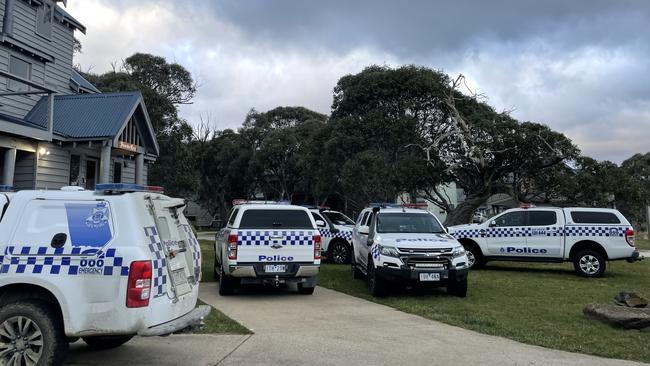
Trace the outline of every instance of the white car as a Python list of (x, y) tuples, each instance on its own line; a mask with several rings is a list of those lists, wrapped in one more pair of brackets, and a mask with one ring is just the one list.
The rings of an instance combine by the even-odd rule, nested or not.
[(352, 232), (354, 226), (354, 222), (344, 214), (340, 212), (327, 209), (323, 209), (309, 208), (321, 235), (322, 241), (322, 253), (326, 255), (328, 260), (332, 263), (339, 264), (347, 264), (350, 260)]
[(0, 338), (0, 364), (32, 365), (58, 365), (63, 362), (68, 341), (81, 337), (89, 345), (104, 348), (117, 347), (136, 335), (145, 336), (167, 335), (200, 323), (210, 310), (207, 306), (196, 308), (201, 273), (200, 248), (189, 224), (183, 215), (185, 201), (163, 195), (158, 188), (121, 184), (97, 185), (97, 191), (85, 191), (77, 187), (67, 187), (60, 190), (0, 193)]
[(594, 277), (602, 276), (606, 268), (606, 261), (619, 260), (635, 261), (640, 259), (638, 250), (635, 246), (634, 230), (628, 220), (618, 210), (599, 208), (568, 208), (529, 207), (508, 210), (484, 223), (480, 224), (454, 226), (449, 228), (450, 233), (463, 244), (468, 253), (470, 267), (477, 268), (492, 260), (526, 261), (533, 262), (573, 262), (576, 273), (581, 276)]
[(406, 207), (395, 207), (389, 204), (362, 209), (353, 232), (353, 250), (352, 271), (354, 279), (367, 278), (369, 292), (374, 296), (386, 296), (389, 285), (413, 286), (446, 287), (449, 294), (465, 298), (467, 291), (468, 259), (462, 245), (446, 232), (442, 225), (435, 216), (426, 210)]
[(267, 284), (296, 283), (300, 294), (313, 294), (317, 281), (321, 258), (321, 237), (314, 220), (307, 208), (285, 204), (250, 201), (236, 202), (230, 213), (225, 227), (216, 234), (215, 243), (215, 276), (219, 281), (219, 294), (224, 295), (232, 295), (239, 284)]

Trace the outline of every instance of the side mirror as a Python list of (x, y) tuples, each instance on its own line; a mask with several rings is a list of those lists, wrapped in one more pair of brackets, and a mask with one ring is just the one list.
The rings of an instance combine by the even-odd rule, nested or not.
[(358, 229), (358, 233), (362, 235), (368, 235), (369, 233), (369, 226), (360, 226)]
[(492, 220), (489, 225), (489, 227), (496, 227), (497, 225), (496, 221), (494, 220)]
[(316, 222), (317, 227), (326, 227), (326, 223), (322, 220), (318, 220), (314, 221)]
[(374, 243), (374, 239), (368, 239), (367, 241), (367, 245), (370, 246), (372, 246)]

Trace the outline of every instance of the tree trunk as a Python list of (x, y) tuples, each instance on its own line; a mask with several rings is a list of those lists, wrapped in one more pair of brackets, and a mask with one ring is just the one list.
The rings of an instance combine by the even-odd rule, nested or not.
[(471, 223), (474, 214), (477, 209), (489, 199), (491, 193), (483, 193), (483, 194), (471, 196), (448, 211), (444, 225), (445, 227)]

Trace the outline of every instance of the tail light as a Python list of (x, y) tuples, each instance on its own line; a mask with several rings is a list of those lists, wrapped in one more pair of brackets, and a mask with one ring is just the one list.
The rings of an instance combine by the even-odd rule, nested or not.
[(634, 230), (632, 229), (627, 229), (625, 232), (625, 239), (628, 244), (633, 247), (635, 246), (635, 237)]
[(319, 234), (315, 234), (313, 238), (314, 244), (314, 259), (316, 260), (320, 260), (321, 258), (321, 237)]
[(128, 278), (127, 296), (126, 303), (127, 308), (132, 308), (145, 307), (149, 305), (149, 301), (151, 289), (152, 269), (151, 261), (147, 260), (148, 261), (135, 261), (131, 263)]
[(227, 245), (227, 251), (228, 259), (235, 260), (237, 259), (237, 243), (238, 239), (237, 234), (230, 234), (228, 238)]

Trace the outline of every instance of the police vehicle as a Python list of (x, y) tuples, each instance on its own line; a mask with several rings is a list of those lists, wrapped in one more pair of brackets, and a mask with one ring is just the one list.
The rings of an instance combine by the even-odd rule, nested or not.
[(326, 255), (329, 261), (336, 264), (347, 264), (350, 260), (350, 251), (351, 247), (352, 231), (354, 227), (354, 222), (341, 212), (331, 210), (324, 207), (322, 208), (310, 208), (311, 212), (321, 236), (322, 244), (322, 253)]
[(453, 226), (449, 228), (450, 233), (463, 244), (468, 254), (470, 267), (475, 268), (484, 266), (486, 262), (493, 260), (548, 262), (573, 262), (575, 271), (578, 275), (589, 277), (601, 277), (606, 270), (606, 261), (626, 259), (631, 262), (640, 259), (638, 250), (635, 246), (635, 238), (634, 231), (628, 220), (617, 210), (596, 208), (547, 208), (525, 205), (521, 208), (511, 209), (481, 224)]
[(277, 286), (283, 283), (296, 283), (300, 294), (313, 294), (317, 281), (321, 258), (321, 237), (314, 220), (307, 208), (280, 202), (249, 201), (237, 200), (234, 204), (225, 227), (216, 234), (215, 243), (215, 262), (214, 266), (215, 276), (219, 281), (219, 294), (224, 295), (231, 295), (239, 284), (272, 284)]
[(416, 205), (404, 205), (400, 207), (389, 204), (372, 204), (360, 212), (355, 226), (352, 239), (353, 247), (352, 270), (354, 280), (366, 276), (369, 292), (374, 296), (386, 296), (389, 285), (446, 287), (449, 294), (465, 298), (467, 291), (468, 259), (462, 246), (453, 237), (446, 233), (445, 229), (434, 215)]
[(145, 336), (167, 335), (200, 323), (211, 309), (205, 306), (196, 308), (201, 272), (201, 255), (198, 243), (189, 224), (183, 215), (184, 200), (164, 196), (160, 188), (121, 184), (98, 184), (96, 191), (86, 191), (77, 187), (67, 187), (60, 190), (7, 192), (0, 192), (0, 365), (60, 365), (64, 360), (68, 342), (81, 338), (89, 345), (104, 348), (118, 347), (136, 335)]

